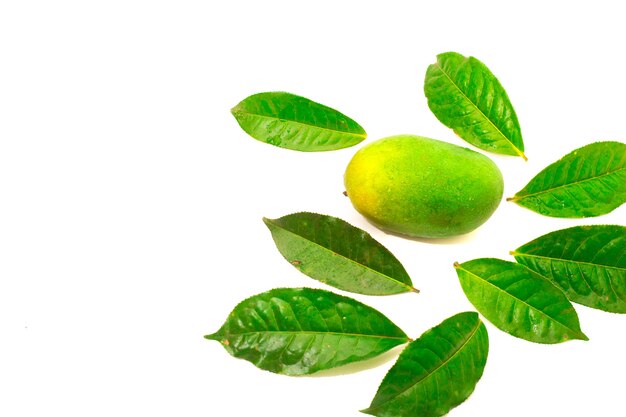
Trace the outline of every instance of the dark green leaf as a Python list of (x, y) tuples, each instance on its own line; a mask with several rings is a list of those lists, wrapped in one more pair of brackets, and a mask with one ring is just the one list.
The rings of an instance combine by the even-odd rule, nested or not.
[(327, 151), (345, 148), (358, 144), (366, 138), (366, 131), (352, 119), (333, 109), (303, 97), (284, 92), (264, 92), (247, 97), (231, 110), (242, 129), (255, 139), (280, 147), (300, 151)]
[(424, 89), (430, 109), (443, 124), (452, 129), (459, 136), (476, 147), (499, 154), (520, 156), (525, 159), (524, 146), (519, 123), (515, 112), (506, 92), (498, 80), (482, 62), (473, 57), (466, 57), (457, 53), (450, 52), (437, 55), (437, 62), (429, 66), (426, 73)]
[(615, 142), (598, 142), (577, 149), (546, 168), (537, 175), (520, 191), (514, 197), (506, 199), (536, 212), (547, 216), (569, 218), (593, 217), (608, 213), (626, 202), (626, 144)]
[(522, 265), (497, 259), (476, 259), (459, 265), (454, 263), (462, 287), (469, 300), (483, 316), (500, 329), (512, 335), (532, 342), (552, 344), (574, 339), (589, 340), (580, 329), (578, 317), (573, 307), (561, 290), (544, 278)]
[(446, 414), (469, 397), (483, 373), (487, 358), (489, 345), (487, 330), (475, 312), (468, 312), (455, 315), (425, 333), (418, 339), (410, 343), (401, 354), (397, 361), (384, 378), (370, 406), (361, 412), (382, 417), (438, 417)]
[(293, 266), (312, 278), (345, 291), (369, 295), (387, 295), (417, 290), (413, 286), (410, 278), (402, 265), (387, 249), (371, 237), (367, 232), (355, 227), (340, 219), (325, 215), (304, 212), (292, 214), (274, 220), (263, 218), (270, 231), (279, 251)]
[(556, 231), (540, 237), (520, 247), (512, 252), (518, 262), (549, 279), (564, 291), (567, 297), (572, 301), (591, 307), (614, 313), (626, 313), (626, 227), (614, 225), (600, 225), (596, 226), (579, 226)]
[(208, 339), (219, 341), (229, 353), (235, 357), (244, 359), (265, 370), (286, 375), (303, 375), (374, 357), (409, 340), (405, 333), (380, 312), (353, 299), (322, 290), (302, 288), (282, 288), (273, 290), (248, 298), (236, 306), (223, 325), (216, 333), (204, 337)]

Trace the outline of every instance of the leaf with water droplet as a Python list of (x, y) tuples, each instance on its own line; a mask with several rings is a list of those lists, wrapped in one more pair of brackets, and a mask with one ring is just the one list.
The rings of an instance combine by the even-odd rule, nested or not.
[(497, 259), (483, 258), (454, 265), (462, 287), (468, 299), (485, 318), (500, 329), (514, 336), (536, 343), (553, 344), (575, 339), (588, 340), (581, 330), (576, 311), (563, 292), (548, 280), (522, 265)]
[(372, 358), (409, 341), (405, 333), (380, 312), (353, 299), (322, 290), (303, 288), (279, 288), (253, 296), (243, 301), (235, 307), (219, 331), (204, 338), (219, 341), (232, 356), (247, 360), (262, 369), (285, 375), (304, 375)]
[(361, 412), (380, 417), (439, 417), (444, 415), (467, 399), (474, 390), (483, 373), (487, 360), (489, 345), (487, 330), (475, 312), (464, 312), (452, 317), (426, 332), (418, 339), (412, 342), (405, 348), (396, 362), (386, 375), (369, 407)]
[(278, 249), (285, 259), (302, 272), (312, 278), (345, 291), (368, 295), (388, 295), (412, 291), (418, 292), (412, 285), (411, 279), (402, 265), (394, 255), (366, 232), (338, 218), (320, 214), (303, 212), (287, 215), (278, 219), (263, 219), (270, 231)]
[(284, 92), (265, 92), (252, 95), (243, 100), (233, 108), (231, 112), (243, 130), (257, 140), (287, 149), (310, 152), (315, 151), (330, 151), (349, 147), (358, 144), (366, 138), (366, 133), (360, 125), (350, 118), (336, 110), (303, 97)]
[(473, 57), (466, 57), (453, 51), (437, 55), (437, 62), (429, 66), (426, 73), (424, 88), (429, 107), (433, 113), (443, 124), (452, 129), (460, 137), (471, 144), (484, 150), (500, 154), (519, 156), (526, 159), (520, 125), (513, 107), (506, 92), (496, 77), (481, 61)]
[(537, 174), (523, 189), (507, 200), (546, 216), (566, 218), (574, 218), (593, 217), (609, 213), (626, 202), (626, 143), (606, 141), (593, 143), (580, 148), (566, 155)]
[(549, 233), (521, 246), (512, 253), (518, 262), (547, 278), (561, 289), (571, 301), (594, 308), (615, 313), (626, 313), (626, 227), (617, 225), (596, 225), (592, 226), (578, 226)]

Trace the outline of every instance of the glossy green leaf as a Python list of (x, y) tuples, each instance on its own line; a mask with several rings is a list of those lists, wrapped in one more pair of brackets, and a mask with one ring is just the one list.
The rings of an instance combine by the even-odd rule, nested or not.
[(547, 216), (569, 218), (593, 217), (608, 213), (626, 202), (626, 144), (615, 142), (597, 142), (578, 149), (565, 156), (558, 161), (550, 165), (538, 174), (520, 191), (514, 197), (506, 199), (536, 212)]
[(437, 55), (437, 62), (429, 66), (426, 73), (424, 89), (430, 109), (439, 120), (463, 139), (473, 145), (484, 150), (500, 154), (520, 156), (525, 159), (523, 141), (517, 116), (506, 92), (498, 80), (482, 62), (473, 57), (466, 57), (457, 53), (449, 52)]
[(249, 96), (234, 107), (231, 112), (243, 130), (256, 139), (280, 147), (300, 151), (327, 151), (345, 148), (358, 144), (366, 138), (366, 132), (354, 120), (331, 108), (299, 96), (284, 92), (266, 92)]
[(626, 313), (626, 227), (614, 225), (599, 225), (597, 226), (579, 226), (556, 231), (540, 237), (520, 247), (511, 253), (518, 262), (549, 279), (561, 289), (571, 301), (602, 310), (617, 313)]
[(217, 332), (204, 337), (208, 339), (219, 341), (229, 353), (235, 357), (244, 359), (265, 370), (286, 375), (304, 375), (374, 357), (409, 340), (405, 333), (378, 311), (353, 299), (322, 290), (302, 288), (281, 288), (250, 297), (237, 305)]
[(263, 220), (270, 230), (277, 247), (281, 254), (297, 269), (312, 278), (345, 291), (369, 295), (387, 295), (413, 291), (417, 292), (403, 266), (389, 251), (366, 232), (332, 216), (302, 212), (288, 215), (274, 220), (264, 218)]
[(369, 408), (361, 411), (367, 414), (383, 417), (438, 417), (446, 414), (469, 397), (483, 373), (487, 358), (489, 345), (487, 330), (475, 312), (467, 312), (455, 315), (425, 333), (418, 339), (410, 343), (403, 351), (397, 361), (384, 378)]
[(483, 258), (455, 265), (461, 285), (468, 299), (482, 315), (498, 328), (514, 336), (533, 342), (549, 344), (559, 343), (574, 339), (589, 340), (581, 331), (577, 313), (563, 292), (546, 279), (522, 265), (497, 259)]

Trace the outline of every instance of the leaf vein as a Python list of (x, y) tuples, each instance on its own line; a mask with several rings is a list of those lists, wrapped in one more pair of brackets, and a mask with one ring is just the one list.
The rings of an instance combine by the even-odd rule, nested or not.
[(467, 101), (471, 103), (486, 120), (488, 120), (491, 125), (519, 155), (526, 159), (524, 153), (505, 135), (485, 114), (478, 106), (476, 103), (474, 103), (456, 83), (446, 71), (437, 63), (433, 64), (438, 67), (442, 74), (449, 80), (452, 85), (454, 85), (459, 92)]
[(512, 201), (518, 201), (527, 198), (548, 193), (552, 193), (558, 189), (571, 187), (579, 185), (590, 181), (594, 181), (599, 178), (608, 176), (622, 172), (626, 173), (626, 167), (622, 167), (617, 169), (597, 176), (584, 179), (579, 181), (575, 181), (564, 184), (554, 187), (543, 190), (536, 191), (528, 194), (519, 195), (519, 194), (511, 198)]
[[(519, 301), (524, 304), (530, 309), (532, 309), (538, 312), (552, 321), (558, 324), (563, 327), (570, 332), (577, 335), (581, 334), (581, 332), (577, 330), (571, 328), (565, 324), (554, 318), (538, 308), (533, 306), (529, 304), (525, 301), (509, 293), (505, 293), (512, 298)], [(500, 291), (504, 291), (502, 289), (494, 284), (483, 278), (465, 269), (461, 269), (466, 272), (470, 275), (478, 279), (495, 288)]]
[(429, 373), (420, 379), (419, 379), (400, 392), (371, 408), (375, 409), (379, 408), (383, 405), (388, 403), (397, 398), (403, 395), (415, 387), (422, 382), (428, 379), (435, 374), (442, 368), (444, 367), (458, 355), (460, 354), (473, 338), (479, 329), (481, 324), (480, 320), (478, 320), (476, 325), (471, 332), (459, 347), (455, 350), (453, 354)]

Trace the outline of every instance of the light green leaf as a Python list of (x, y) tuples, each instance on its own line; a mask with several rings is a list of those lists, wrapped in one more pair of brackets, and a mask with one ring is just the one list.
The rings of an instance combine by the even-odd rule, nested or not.
[(608, 141), (594, 143), (575, 150), (547, 167), (538, 174), (520, 191), (514, 197), (506, 199), (536, 212), (547, 216), (569, 218), (593, 217), (608, 213), (626, 202), (626, 144)]
[(389, 251), (366, 232), (332, 216), (304, 212), (292, 214), (276, 219), (263, 219), (270, 231), (280, 253), (297, 269), (312, 278), (345, 291), (368, 295), (389, 295), (411, 291), (418, 292), (412, 285), (411, 279), (402, 265)]
[(561, 290), (555, 286), (551, 282), (522, 265), (497, 259), (483, 258), (455, 265), (462, 288), (469, 300), (483, 316), (500, 329), (512, 335), (532, 342), (550, 344), (559, 343), (574, 339), (589, 340), (580, 329), (578, 317), (573, 307)]
[(266, 92), (249, 96), (233, 108), (231, 112), (243, 130), (256, 139), (280, 147), (300, 151), (327, 151), (345, 148), (358, 144), (366, 138), (366, 132), (354, 120), (331, 108), (302, 97), (284, 92)]
[(216, 333), (204, 337), (208, 339), (219, 341), (229, 353), (235, 357), (244, 359), (265, 370), (286, 375), (304, 375), (374, 357), (409, 340), (405, 333), (380, 312), (353, 299), (322, 290), (302, 288), (282, 288), (269, 291), (249, 298), (237, 305), (224, 324)]
[(598, 225), (596, 226), (579, 226), (556, 231), (540, 237), (520, 247), (511, 253), (518, 262), (549, 279), (562, 290), (571, 301), (602, 310), (615, 313), (626, 313), (626, 227), (615, 225)]
[(473, 57), (466, 57), (453, 51), (437, 55), (437, 62), (429, 66), (426, 73), (424, 91), (428, 101), (429, 108), (440, 121), (469, 143), (484, 150), (500, 154), (520, 156), (526, 159), (520, 125), (513, 107), (506, 92), (498, 80), (482, 62)]
[(425, 333), (418, 339), (410, 343), (403, 351), (397, 361), (384, 378), (370, 406), (361, 412), (380, 417), (438, 417), (444, 415), (467, 399), (471, 394), (482, 375), (487, 360), (489, 344), (487, 330), (475, 312), (467, 312), (455, 315)]

